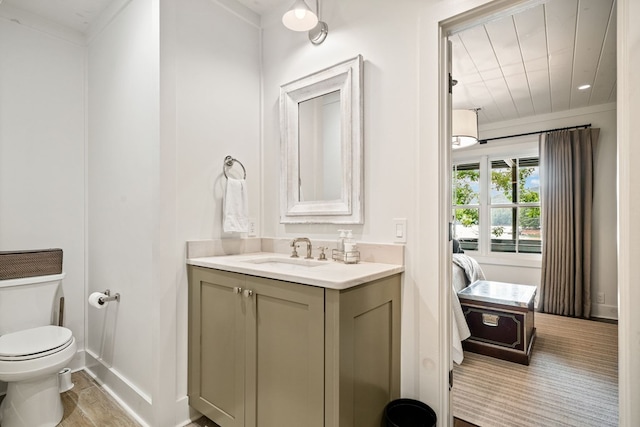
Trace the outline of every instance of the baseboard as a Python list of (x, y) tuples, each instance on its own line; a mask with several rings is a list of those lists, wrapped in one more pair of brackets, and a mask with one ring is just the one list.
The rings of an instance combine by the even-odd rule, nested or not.
[(601, 318), (606, 319), (618, 320), (618, 307), (613, 305), (597, 304), (592, 304), (591, 317)]
[(188, 397), (184, 396), (176, 401), (176, 407), (175, 412), (176, 416), (176, 420), (175, 427), (183, 427), (187, 425), (201, 417), (203, 415), (188, 405)]
[[(114, 369), (107, 366), (95, 354), (88, 350), (80, 350), (73, 359), (68, 366), (72, 371), (84, 370), (101, 385), (104, 390), (112, 396), (125, 411), (144, 427), (150, 427), (148, 420), (152, 419), (153, 409), (151, 397), (144, 393)], [(202, 416), (199, 412), (190, 407), (188, 403), (188, 397), (184, 396), (176, 401), (175, 412), (175, 427), (184, 427)], [(0, 382), (0, 396), (6, 394), (7, 383)]]
[(86, 362), (85, 370), (99, 382), (103, 387), (122, 407), (126, 411), (141, 424), (145, 427), (149, 427), (148, 420), (152, 420), (153, 410), (151, 397), (146, 394), (125, 378), (114, 369), (104, 364), (100, 358), (89, 350), (86, 350), (85, 358)]
[(86, 352), (83, 350), (78, 350), (71, 361), (69, 363), (67, 367), (73, 372), (79, 371), (84, 369), (86, 365)]

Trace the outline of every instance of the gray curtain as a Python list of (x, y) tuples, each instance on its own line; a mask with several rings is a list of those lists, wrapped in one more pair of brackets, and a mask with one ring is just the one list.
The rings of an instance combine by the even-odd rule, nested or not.
[(593, 159), (600, 129), (581, 129), (552, 132), (540, 136), (541, 219), (542, 223), (542, 268), (539, 305), (539, 311), (561, 315), (589, 318), (591, 311), (591, 263), (593, 178), (594, 168)]

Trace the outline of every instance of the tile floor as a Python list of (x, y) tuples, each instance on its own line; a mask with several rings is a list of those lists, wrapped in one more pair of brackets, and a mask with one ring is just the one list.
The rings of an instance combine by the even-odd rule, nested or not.
[(479, 426), (454, 417), (454, 422), (453, 427), (479, 427)]
[[(79, 371), (72, 374), (72, 380), (74, 387), (61, 395), (64, 407), (64, 416), (58, 427), (140, 427), (139, 423), (134, 420), (93, 378), (84, 371)], [(203, 417), (184, 427), (216, 427), (218, 426), (207, 418)], [(1, 401), (4, 396), (0, 396)]]
[(191, 423), (184, 427), (219, 427), (217, 424), (207, 418), (203, 416), (203, 417), (200, 418)]
[(75, 387), (61, 395), (64, 407), (64, 414), (63, 419), (59, 426), (64, 427), (98, 427), (102, 426), (125, 427), (139, 427), (140, 425), (127, 413), (119, 405), (101, 386), (84, 371), (79, 371), (72, 374), (72, 381)]
[[(74, 387), (61, 395), (64, 408), (64, 415), (59, 427), (100, 427), (104, 426), (121, 427), (137, 427), (141, 425), (127, 414), (110, 395), (105, 392), (101, 386), (84, 371), (72, 373), (72, 380)], [(0, 396), (0, 401), (5, 397)]]

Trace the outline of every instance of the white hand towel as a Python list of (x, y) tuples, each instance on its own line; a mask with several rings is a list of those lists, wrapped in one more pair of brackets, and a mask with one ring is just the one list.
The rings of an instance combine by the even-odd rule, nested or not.
[(245, 179), (238, 179), (228, 178), (225, 193), (225, 197), (223, 211), (223, 228), (224, 232), (249, 232), (248, 205), (247, 185)]

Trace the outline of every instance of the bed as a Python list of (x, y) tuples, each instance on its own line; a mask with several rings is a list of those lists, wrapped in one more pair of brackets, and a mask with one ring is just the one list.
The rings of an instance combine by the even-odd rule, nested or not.
[(476, 260), (463, 253), (454, 253), (452, 260), (453, 267), (452, 282), (452, 331), (452, 358), (454, 362), (458, 364), (462, 363), (464, 355), (463, 356), (462, 342), (470, 336), (470, 331), (467, 325), (457, 294), (458, 292), (477, 280), (481, 280), (485, 279), (484, 273)]

